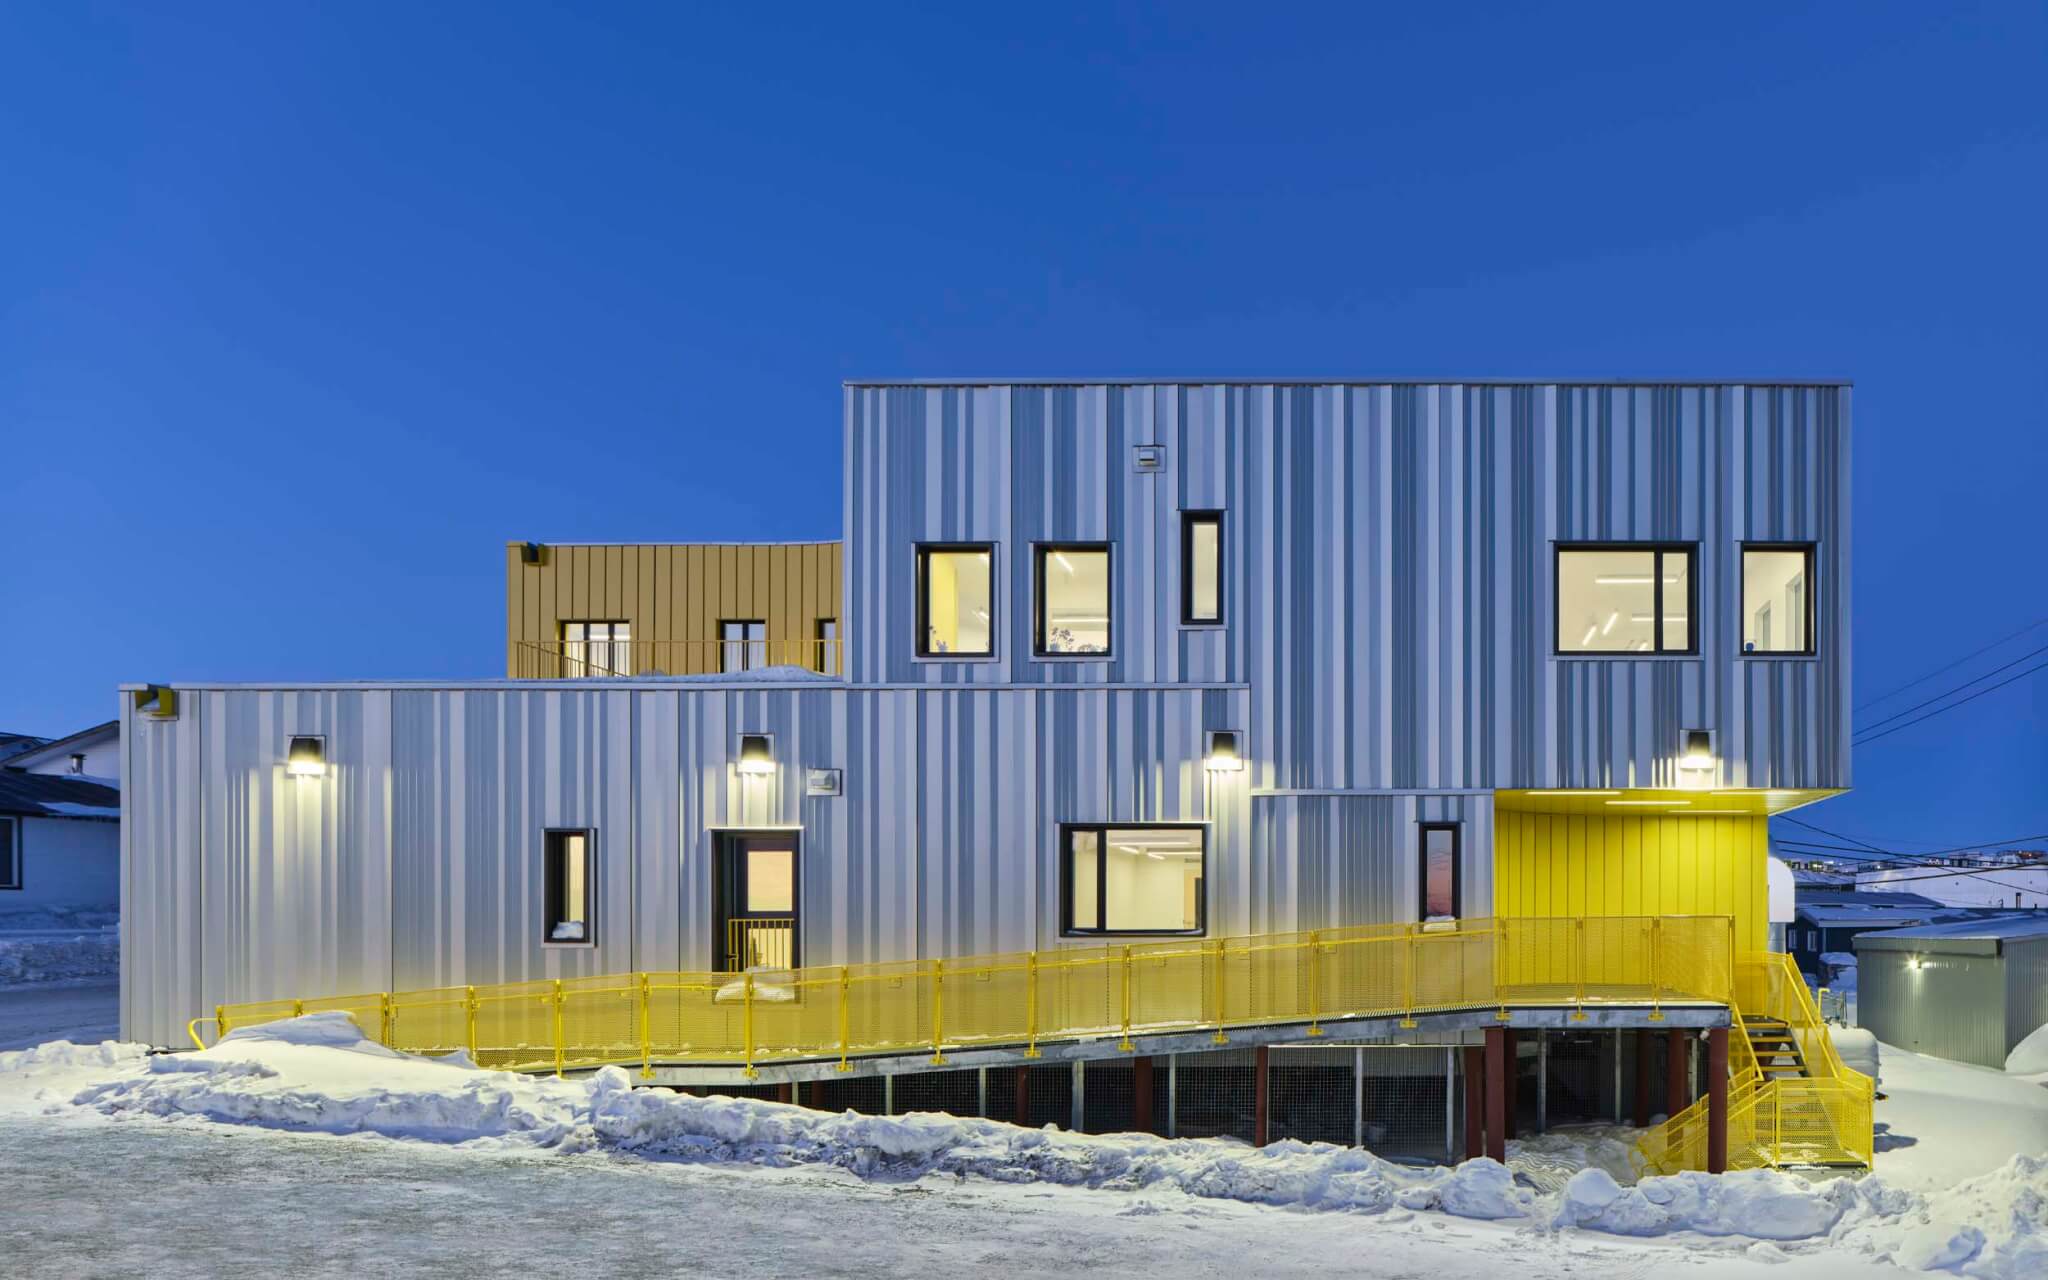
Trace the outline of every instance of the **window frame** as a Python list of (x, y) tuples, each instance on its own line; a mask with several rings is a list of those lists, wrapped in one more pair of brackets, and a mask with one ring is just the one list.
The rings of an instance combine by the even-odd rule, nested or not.
[[(998, 622), (1000, 614), (997, 544), (990, 542), (956, 541), (934, 541), (914, 543), (914, 584), (915, 604), (913, 657), (925, 661), (995, 661), (998, 655)], [(989, 646), (985, 651), (962, 652), (934, 652), (928, 649), (930, 630), (927, 567), (932, 553), (975, 552), (985, 553), (989, 559)]]
[(839, 619), (835, 616), (815, 618), (813, 628), (813, 638), (815, 643), (816, 659), (813, 669), (822, 674), (843, 674), (843, 663), (838, 661), (843, 644), (839, 631)]
[[(1033, 618), (1032, 641), (1034, 659), (1053, 661), (1109, 661), (1115, 656), (1115, 555), (1112, 542), (1100, 541), (1095, 542), (1061, 541), (1033, 543)], [(1107, 598), (1105, 605), (1107, 645), (1104, 650), (1092, 652), (1073, 652), (1047, 649), (1046, 568), (1048, 557), (1053, 554), (1074, 552), (1104, 555)]]
[(23, 822), (18, 814), (0, 814), (0, 891), (20, 891), (25, 889), (25, 870), (23, 854)]
[[(1061, 938), (1146, 937), (1204, 937), (1208, 934), (1210, 879), (1208, 874), (1210, 847), (1210, 824), (1203, 822), (1104, 822), (1062, 822), (1058, 828), (1058, 865), (1059, 929)], [(1106, 912), (1106, 847), (1108, 830), (1147, 831), (1184, 830), (1197, 832), (1201, 847), (1200, 886), (1196, 903), (1196, 927), (1178, 930), (1086, 928), (1075, 925), (1072, 918), (1073, 835), (1078, 832), (1093, 832), (1098, 838), (1096, 898), (1099, 920)]]
[[(1559, 541), (1553, 542), (1551, 634), (1553, 658), (1599, 660), (1635, 660), (1696, 657), (1700, 654), (1701, 627), (1698, 614), (1699, 586), (1701, 571), (1700, 543), (1681, 541)], [(1654, 644), (1649, 651), (1589, 649), (1565, 649), (1560, 647), (1558, 629), (1561, 601), (1563, 555), (1574, 552), (1629, 552), (1653, 554), (1651, 627)], [(1677, 649), (1664, 647), (1665, 588), (1662, 561), (1664, 554), (1683, 553), (1690, 557), (1686, 586), (1687, 648)]]
[[(557, 637), (561, 647), (560, 661), (565, 674), (572, 665), (582, 668), (582, 676), (592, 675), (591, 645), (604, 644), (607, 660), (604, 676), (631, 676), (633, 671), (616, 671), (610, 667), (610, 660), (619, 655), (613, 646), (625, 646), (626, 666), (632, 665), (632, 620), (628, 618), (579, 618), (561, 618), (557, 622)], [(571, 640), (567, 633), (570, 627), (585, 627), (585, 634), (579, 639)], [(603, 627), (608, 630), (602, 640), (591, 637), (587, 631), (592, 627)], [(582, 656), (573, 658), (569, 654), (570, 644), (583, 645)], [(615, 628), (627, 628), (624, 637), (614, 634)]]
[[(760, 645), (763, 667), (771, 665), (768, 632), (765, 619), (755, 618), (719, 618), (716, 622), (718, 653), (718, 674), (732, 674), (758, 669), (748, 662), (748, 651), (751, 646)], [(728, 626), (761, 627), (761, 639), (744, 638), (733, 640), (726, 637), (725, 630)], [(727, 666), (727, 651), (732, 644), (740, 646), (741, 664), (737, 671)]]
[[(1185, 628), (1219, 628), (1227, 626), (1225, 509), (1184, 509), (1181, 514), (1181, 556), (1180, 565), (1181, 625)], [(1193, 542), (1195, 527), (1204, 524), (1214, 525), (1216, 531), (1216, 615), (1210, 619), (1194, 615)]]
[[(1417, 921), (1423, 923), (1448, 919), (1453, 921), (1463, 919), (1462, 821), (1418, 821), (1417, 828), (1416, 852), (1418, 876)], [(1449, 831), (1451, 838), (1451, 895), (1453, 910), (1448, 917), (1431, 916), (1428, 912), (1428, 833), (1437, 830)]]
[[(544, 948), (595, 949), (597, 942), (596, 931), (598, 865), (596, 829), (588, 827), (545, 827), (542, 832), (541, 859), (540, 928), (541, 944)], [(583, 910), (585, 936), (580, 939), (555, 939), (550, 936), (556, 923), (552, 906), (554, 895), (550, 865), (555, 837), (577, 835), (583, 836), (584, 857)]]
[[(1818, 543), (1811, 541), (1743, 541), (1738, 544), (1737, 565), (1737, 584), (1738, 612), (1736, 620), (1735, 651), (1738, 657), (1745, 659), (1809, 659), (1818, 655), (1817, 606), (1814, 585)], [(1768, 552), (1801, 552), (1805, 558), (1802, 572), (1806, 647), (1800, 650), (1780, 649), (1753, 651), (1746, 650), (1743, 637), (1751, 612), (1746, 596), (1746, 558), (1749, 551)]]

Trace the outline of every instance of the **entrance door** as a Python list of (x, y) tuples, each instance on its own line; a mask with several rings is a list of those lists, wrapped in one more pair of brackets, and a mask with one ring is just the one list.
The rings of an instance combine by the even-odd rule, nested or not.
[(757, 968), (786, 969), (798, 965), (797, 926), (799, 833), (793, 831), (720, 833), (716, 858), (714, 893), (715, 912), (714, 929), (715, 968), (724, 973)]

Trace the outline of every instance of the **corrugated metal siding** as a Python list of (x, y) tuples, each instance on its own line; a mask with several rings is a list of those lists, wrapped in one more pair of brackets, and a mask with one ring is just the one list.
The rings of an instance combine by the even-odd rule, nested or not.
[(725, 619), (764, 620), (771, 643), (789, 645), (776, 653), (778, 660), (814, 640), (819, 619), (842, 617), (842, 547), (838, 542), (781, 544), (683, 544), (547, 545), (539, 565), (524, 564), (519, 543), (506, 547), (508, 676), (553, 675), (520, 662), (522, 641), (550, 645), (560, 641), (563, 621), (624, 621), (630, 623), (634, 642), (699, 642), (643, 651), (635, 670), (651, 670), (655, 660), (668, 675), (717, 671), (717, 623)]
[[(1207, 729), (1243, 721), (1242, 689), (958, 690), (592, 685), (457, 689), (187, 690), (179, 721), (123, 723), (131, 782), (125, 792), (123, 1034), (163, 1045), (180, 1040), (184, 1021), (216, 1003), (706, 965), (712, 960), (710, 870), (716, 828), (801, 825), (804, 954), (820, 964), (1058, 946), (1057, 828), (1062, 821), (1210, 821), (1212, 918), (1243, 922), (1257, 915), (1243, 774), (1214, 778), (1202, 767)], [(597, 849), (595, 947), (545, 947), (539, 942), (542, 832), (552, 827), (592, 828)], [(294, 732), (326, 735), (329, 775), (305, 782), (282, 775), (286, 743)], [(771, 733), (780, 770), (767, 780), (744, 779), (733, 767), (743, 732)], [(843, 769), (843, 798), (806, 796), (807, 767)]]
[(1493, 857), (1495, 884), (1493, 914), (1509, 917), (1719, 915), (1734, 917), (1739, 950), (1764, 950), (1768, 936), (1768, 819), (1763, 817), (1641, 816), (1613, 817), (1572, 814), (1542, 814), (1502, 810), (1495, 817)]
[[(1239, 681), (1251, 684), (1259, 787), (1358, 790), (1672, 785), (1670, 762), (1682, 728), (1718, 729), (1723, 786), (1847, 786), (1847, 388), (1822, 386), (1122, 385), (849, 387), (846, 397), (847, 580), (855, 680), (941, 684)], [(1559, 659), (1552, 655), (1552, 542), (1588, 539), (1698, 541), (1702, 616), (1697, 658)], [(1065, 539), (1113, 542), (1118, 654), (1103, 663), (1033, 661), (1031, 543)], [(997, 542), (998, 652), (994, 662), (930, 662), (914, 658), (914, 545), (943, 539)], [(1816, 540), (1818, 660), (1738, 659), (1740, 541)], [(1225, 509), (1227, 628), (1194, 630), (1179, 625), (1179, 511)], [(1141, 442), (1168, 447), (1164, 473), (1135, 474), (1130, 450)]]
[(1252, 910), (1236, 932), (1290, 931), (1385, 921), (1417, 920), (1420, 900), (1420, 822), (1460, 823), (1460, 896), (1463, 915), (1489, 915), (1493, 900), (1493, 800), (1489, 795), (1320, 795), (1252, 796), (1252, 851), (1254, 892), (1244, 898)]
[(2002, 1068), (2008, 1051), (2005, 979), (2002, 958), (1995, 956), (1928, 955), (1927, 967), (1915, 970), (1907, 964), (1918, 952), (1858, 949), (1857, 1021), (1886, 1045), (1989, 1067)]
[[(2003, 942), (2005, 1005), (2006, 1054), (2035, 1029), (2048, 1024), (2048, 939), (2014, 939)], [(2001, 1068), (2005, 1065), (2002, 1057), (1996, 1065)]]

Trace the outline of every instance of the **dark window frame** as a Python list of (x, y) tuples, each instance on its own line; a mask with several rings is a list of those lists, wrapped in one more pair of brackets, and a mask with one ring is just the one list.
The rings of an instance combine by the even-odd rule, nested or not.
[[(547, 827), (542, 834), (541, 942), (544, 947), (563, 948), (594, 948), (596, 944), (596, 920), (598, 864), (596, 830), (588, 827)], [(555, 939), (551, 937), (555, 924), (561, 922), (561, 888), (554, 863), (557, 852), (556, 837), (582, 835), (585, 865), (583, 880), (583, 920), (586, 935), (580, 939)]]
[[(968, 661), (992, 659), (996, 657), (999, 611), (996, 544), (988, 542), (940, 542), (918, 542), (914, 547), (915, 599), (914, 654), (917, 658), (940, 661)], [(928, 648), (930, 631), (928, 588), (928, 564), (932, 553), (981, 552), (989, 556), (989, 647), (982, 651), (934, 652)]]
[[(1185, 627), (1222, 627), (1227, 625), (1227, 552), (1225, 538), (1225, 511), (1221, 509), (1191, 509), (1182, 511), (1181, 532), (1181, 625)], [(1199, 617), (1194, 614), (1193, 541), (1195, 527), (1206, 524), (1216, 528), (1216, 612), (1214, 617)]]
[[(732, 674), (735, 670), (727, 666), (727, 654), (730, 646), (737, 645), (741, 647), (741, 664), (738, 670), (742, 672), (755, 669), (747, 658), (748, 647), (758, 644), (761, 650), (762, 666), (773, 665), (769, 661), (769, 642), (765, 618), (719, 618), (716, 623), (718, 650), (719, 674)], [(726, 637), (725, 630), (728, 626), (761, 627), (761, 637), (758, 641), (747, 638), (733, 640)]]
[[(839, 633), (839, 619), (835, 616), (815, 618), (813, 629), (816, 657), (814, 669), (823, 674), (837, 674), (843, 672), (843, 663), (836, 661), (843, 650), (843, 641)], [(829, 627), (831, 635), (826, 634)]]
[[(727, 930), (733, 906), (739, 906), (738, 918), (778, 918), (786, 915), (790, 921), (790, 969), (802, 967), (802, 930), (804, 926), (804, 832), (783, 828), (722, 828), (715, 830), (711, 896), (712, 966), (714, 973), (728, 973)], [(792, 856), (791, 879), (791, 909), (787, 912), (772, 912), (757, 916), (744, 910), (744, 872), (735, 884), (728, 867), (735, 862), (743, 862), (746, 841), (763, 838), (789, 841)], [(801, 1003), (802, 987), (798, 987), (797, 1000)]]
[[(1210, 846), (1209, 824), (1193, 822), (1132, 822), (1069, 822), (1059, 824), (1059, 912), (1060, 936), (1067, 938), (1124, 937), (1205, 937), (1208, 932), (1210, 879), (1208, 874)], [(1186, 830), (1198, 832), (1201, 846), (1201, 872), (1196, 904), (1197, 921), (1194, 929), (1162, 930), (1109, 929), (1098, 926), (1106, 913), (1107, 834), (1109, 830), (1145, 831)], [(1073, 835), (1078, 832), (1094, 833), (1098, 840), (1096, 878), (1097, 928), (1080, 927), (1073, 922)]]
[[(1033, 657), (1041, 659), (1089, 661), (1106, 661), (1115, 657), (1115, 555), (1112, 543), (1063, 541), (1033, 543)], [(1108, 598), (1105, 602), (1107, 645), (1102, 651), (1084, 652), (1052, 650), (1047, 648), (1046, 569), (1049, 556), (1055, 553), (1072, 553), (1103, 554), (1106, 561), (1105, 575)]]
[[(565, 674), (571, 666), (580, 666), (587, 676), (592, 665), (591, 646), (601, 644), (606, 647), (605, 675), (632, 675), (631, 671), (618, 672), (610, 663), (616, 652), (613, 646), (626, 646), (627, 666), (632, 663), (632, 620), (628, 618), (564, 618), (557, 621), (557, 637), (561, 647), (560, 661)], [(586, 628), (583, 638), (571, 640), (567, 630), (572, 626)], [(586, 630), (592, 627), (604, 627), (608, 629), (604, 638), (592, 638)], [(570, 658), (568, 648), (570, 644), (583, 645), (581, 658)], [(622, 637), (613, 635), (611, 629), (627, 628), (627, 634)]]
[(17, 891), (25, 889), (25, 871), (23, 853), (23, 823), (18, 815), (0, 814), (0, 891)]
[[(1463, 919), (1462, 844), (1462, 821), (1427, 821), (1417, 823), (1418, 923), (1441, 919)], [(1428, 911), (1428, 838), (1430, 831), (1447, 830), (1451, 836), (1451, 896), (1453, 910), (1449, 917), (1432, 916)]]
[[(1810, 541), (1745, 541), (1738, 544), (1738, 572), (1737, 593), (1739, 608), (1736, 623), (1735, 650), (1738, 656), (1747, 659), (1795, 659), (1816, 657), (1818, 652), (1817, 605), (1814, 584), (1818, 543)], [(1749, 551), (1768, 552), (1801, 552), (1804, 557), (1803, 577), (1805, 604), (1805, 648), (1799, 650), (1781, 649), (1750, 651), (1744, 647), (1743, 635), (1749, 620), (1749, 606), (1746, 596), (1746, 558)]]
[[(1699, 543), (1679, 541), (1595, 542), (1553, 542), (1553, 589), (1550, 627), (1554, 657), (1577, 659), (1636, 659), (1699, 656), (1701, 629), (1698, 612), (1699, 582), (1702, 573)], [(1652, 570), (1653, 602), (1651, 607), (1653, 646), (1650, 650), (1562, 649), (1558, 632), (1563, 555), (1575, 552), (1629, 552), (1654, 554)], [(1680, 649), (1664, 647), (1664, 620), (1665, 614), (1663, 556), (1681, 552), (1689, 557), (1686, 591), (1687, 647)]]

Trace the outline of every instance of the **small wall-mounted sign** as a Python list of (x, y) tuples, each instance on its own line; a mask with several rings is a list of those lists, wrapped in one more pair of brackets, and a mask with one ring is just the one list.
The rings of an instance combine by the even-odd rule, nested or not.
[(1155, 473), (1164, 470), (1165, 452), (1163, 445), (1150, 444), (1134, 446), (1134, 470), (1139, 473)]
[(842, 795), (842, 777), (841, 770), (836, 768), (808, 768), (806, 772), (806, 796), (828, 796), (835, 797)]

